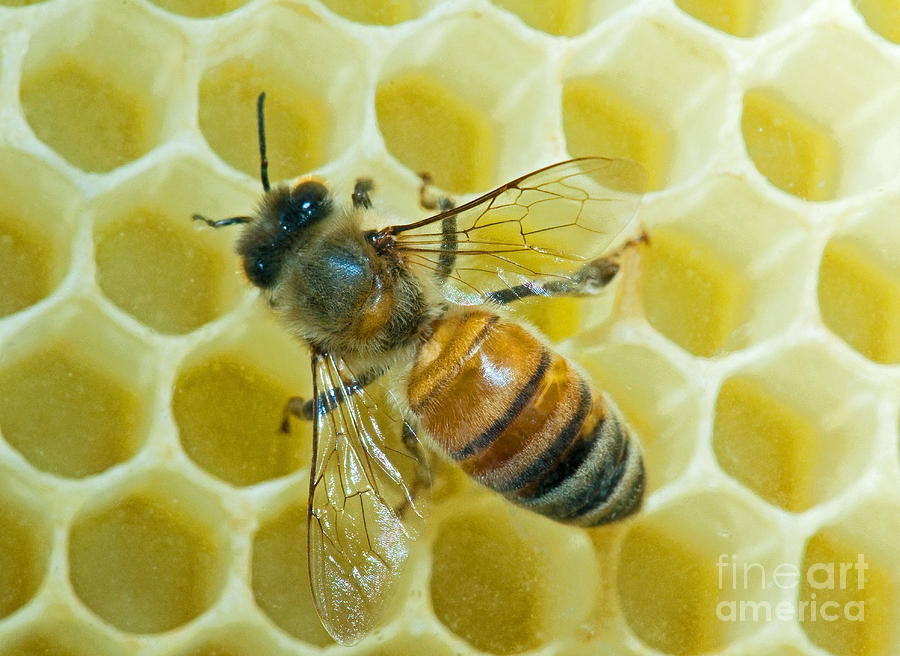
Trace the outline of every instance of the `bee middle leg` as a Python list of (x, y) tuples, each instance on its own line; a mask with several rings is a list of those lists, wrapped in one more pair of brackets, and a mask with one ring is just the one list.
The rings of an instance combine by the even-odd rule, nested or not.
[(611, 254), (595, 259), (578, 270), (572, 278), (563, 280), (554, 280), (542, 283), (538, 281), (521, 284), (487, 293), (488, 299), (499, 304), (507, 304), (533, 296), (584, 296), (597, 294), (615, 278), (620, 268), (620, 260), (624, 252), (641, 244), (649, 243), (649, 235), (644, 231), (637, 237), (628, 241)]
[(329, 412), (347, 400), (344, 389), (349, 390), (351, 395), (360, 391), (368, 385), (378, 379), (384, 372), (381, 368), (373, 368), (372, 370), (366, 371), (354, 380), (345, 380), (342, 388), (335, 389), (331, 394), (320, 393), (317, 399), (308, 399), (298, 396), (290, 396), (284, 406), (280, 428), (281, 433), (290, 433), (290, 418), (294, 417), (306, 421), (312, 421), (318, 412)]
[[(441, 251), (439, 257), (437, 274), (438, 280), (443, 280), (451, 274), (455, 264), (457, 246), (456, 215), (451, 215), (442, 219), (442, 232)], [(433, 189), (433, 180), (430, 174), (422, 171), (419, 175), (422, 181), (419, 188), (419, 205), (425, 210), (438, 210), (443, 213), (455, 208), (455, 202), (449, 197), (436, 194)]]

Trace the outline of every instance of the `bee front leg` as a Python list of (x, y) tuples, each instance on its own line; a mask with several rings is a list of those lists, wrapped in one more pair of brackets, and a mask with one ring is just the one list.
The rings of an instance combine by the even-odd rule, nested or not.
[(217, 220), (211, 220), (199, 214), (193, 214), (192, 219), (196, 221), (200, 221), (213, 228), (219, 228), (237, 224), (243, 224), (252, 221), (252, 218), (247, 216), (238, 216)]
[(372, 204), (369, 193), (374, 190), (375, 185), (371, 178), (366, 177), (357, 179), (351, 197), (354, 208), (372, 209)]

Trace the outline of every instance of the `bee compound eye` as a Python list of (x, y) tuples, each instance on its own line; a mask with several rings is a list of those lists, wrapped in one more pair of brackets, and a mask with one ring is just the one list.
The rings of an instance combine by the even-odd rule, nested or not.
[(289, 198), (282, 208), (279, 218), (279, 225), (283, 231), (292, 232), (303, 226), (313, 223), (325, 217), (330, 210), (330, 197), (327, 187), (320, 182), (311, 180), (302, 182), (292, 189)]
[(271, 251), (260, 252), (252, 254), (244, 259), (244, 267), (246, 275), (251, 282), (258, 287), (263, 288), (267, 288), (273, 285), (278, 274), (279, 270), (278, 262)]

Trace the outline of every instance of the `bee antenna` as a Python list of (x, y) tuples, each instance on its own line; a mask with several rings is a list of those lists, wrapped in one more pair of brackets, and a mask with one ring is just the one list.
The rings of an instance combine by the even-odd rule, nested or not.
[(257, 103), (258, 134), (260, 157), (260, 172), (262, 185), (265, 192), (270, 191), (270, 186), (268, 176), (268, 163), (266, 153), (264, 118), (263, 106), (265, 98), (265, 92), (261, 92), (258, 97)]

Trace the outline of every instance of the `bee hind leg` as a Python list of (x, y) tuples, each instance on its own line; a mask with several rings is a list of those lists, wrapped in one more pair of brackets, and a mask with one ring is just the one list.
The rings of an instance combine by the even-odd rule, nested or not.
[(586, 264), (569, 279), (544, 282), (537, 281), (521, 284), (490, 292), (486, 295), (488, 300), (503, 305), (533, 296), (585, 296), (598, 294), (601, 290), (614, 280), (620, 269), (622, 256), (627, 250), (649, 242), (649, 236), (644, 230), (639, 236), (628, 241), (611, 254), (593, 260)]

